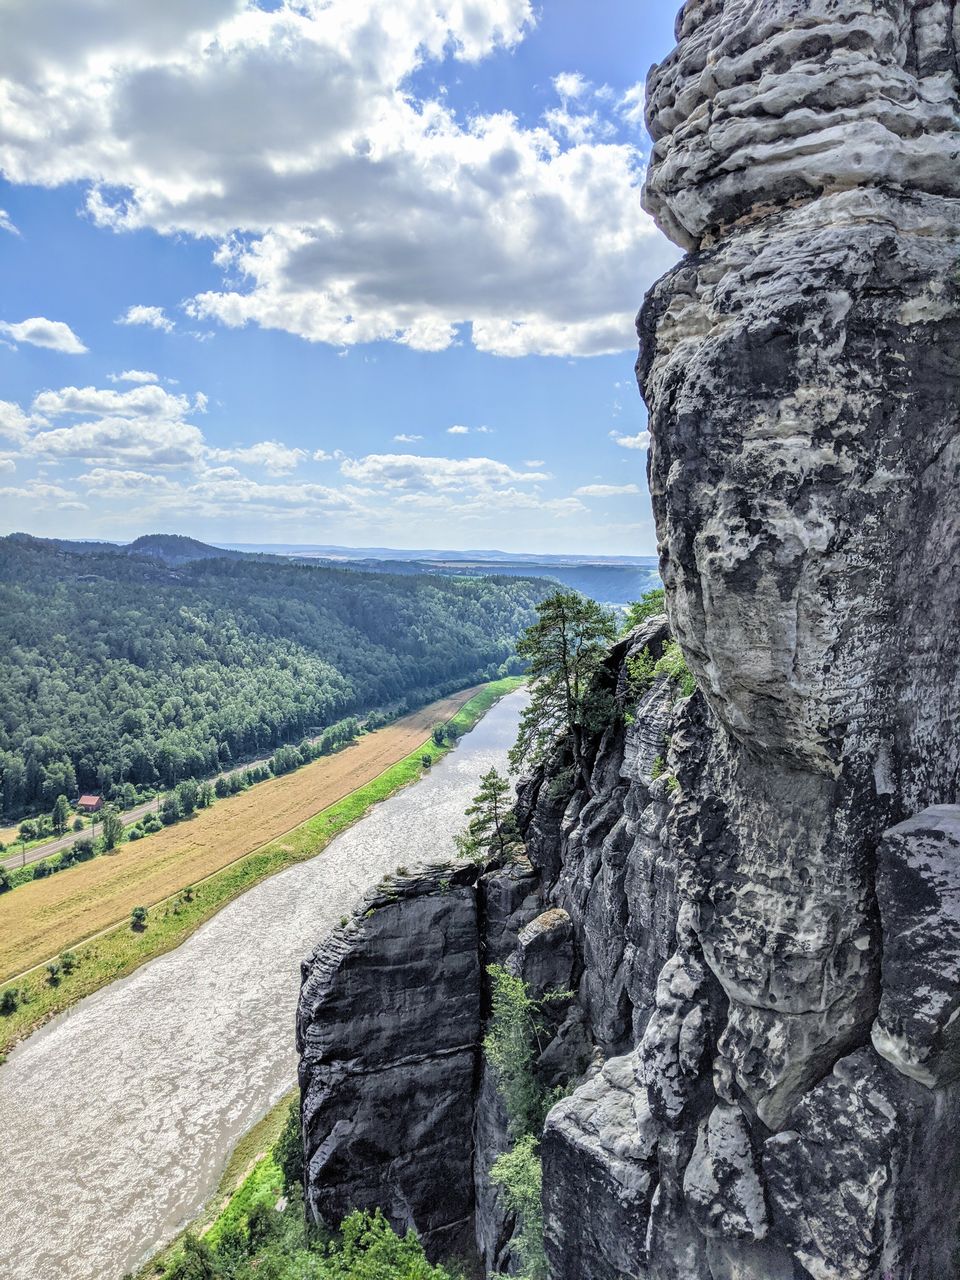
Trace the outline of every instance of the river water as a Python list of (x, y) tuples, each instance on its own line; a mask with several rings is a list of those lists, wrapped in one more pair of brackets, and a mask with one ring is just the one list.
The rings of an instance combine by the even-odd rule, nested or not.
[(398, 865), (448, 857), (480, 775), (494, 765), (503, 770), (526, 695), (521, 691), (502, 700), (427, 777), (376, 807), (314, 859), (264, 881), (228, 906), (177, 949), (91, 996), (32, 1036), (0, 1068), (0, 1179), (4, 1191), (0, 1218), (0, 1275), (5, 1280), (115, 1280), (138, 1265), (198, 1214), (216, 1186), (232, 1146), (296, 1081), (294, 1022), (301, 960), (371, 884)]

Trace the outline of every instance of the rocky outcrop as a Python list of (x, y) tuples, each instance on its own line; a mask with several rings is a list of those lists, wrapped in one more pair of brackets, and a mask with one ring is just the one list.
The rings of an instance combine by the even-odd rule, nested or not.
[(409, 875), (398, 875), (366, 897), (347, 924), (332, 932), (304, 965), (297, 1024), (308, 1212), (312, 1220), (334, 1226), (354, 1208), (381, 1208), (398, 1230), (417, 1229), (434, 1256), (445, 1256), (472, 1247), (473, 1183), (472, 1141), (474, 1090), (480, 1043), (480, 964), (475, 869), (442, 865)]
[[(655, 145), (644, 198), (663, 228), (691, 252), (650, 293), (641, 312), (638, 378), (651, 415), (650, 478), (670, 620), (705, 702), (691, 712), (676, 768), (681, 785), (669, 828), (681, 885), (677, 950), (664, 972), (671, 980), (644, 1037), (647, 1084), (661, 1128), (663, 1193), (652, 1202), (649, 1239), (689, 1243), (668, 1258), (650, 1250), (649, 1275), (694, 1280), (786, 1274), (926, 1280), (956, 1273), (957, 1219), (941, 1214), (936, 1270), (902, 1175), (911, 1130), (952, 1114), (955, 917), (952, 817), (913, 813), (957, 798), (960, 565), (960, 200), (957, 22), (952, 4), (839, 0), (690, 0), (678, 18), (678, 49), (649, 75), (647, 109)], [(698, 1008), (709, 1031), (700, 1064), (683, 1064), (681, 1034)], [(915, 1080), (944, 1097), (916, 1095)]]

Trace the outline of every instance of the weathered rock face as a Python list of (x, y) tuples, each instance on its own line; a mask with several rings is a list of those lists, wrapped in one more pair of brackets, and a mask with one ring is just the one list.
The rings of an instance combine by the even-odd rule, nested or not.
[[(674, 748), (680, 789), (669, 827), (680, 892), (678, 945), (643, 1043), (647, 1087), (662, 1128), (661, 1187), (650, 1210), (650, 1276), (760, 1279), (798, 1268), (817, 1277), (955, 1276), (956, 1217), (941, 1216), (939, 1254), (925, 1254), (902, 1169), (907, 1111), (916, 1130), (953, 1111), (957, 868), (952, 814), (912, 819), (880, 841), (890, 826), (957, 797), (960, 567), (960, 119), (956, 5), (898, 0), (712, 0), (686, 4), (677, 22), (678, 50), (650, 73), (647, 116), (655, 143), (645, 200), (663, 228), (691, 253), (651, 291), (641, 312), (638, 378), (651, 415), (650, 477), (671, 623), (706, 701)], [(684, 1065), (680, 1035), (698, 1007), (709, 1030), (700, 1066)], [(945, 1093), (925, 1110), (910, 1091), (904, 1076)]]
[(448, 1255), (472, 1246), (473, 1184), (472, 1139), (474, 1090), (480, 1042), (480, 972), (475, 871), (442, 866), (391, 880), (389, 886), (367, 896), (350, 921), (327, 938), (305, 964), (297, 1020), (308, 1211), (312, 1218), (334, 1226), (354, 1208), (381, 1208), (398, 1230), (417, 1229), (432, 1255)]

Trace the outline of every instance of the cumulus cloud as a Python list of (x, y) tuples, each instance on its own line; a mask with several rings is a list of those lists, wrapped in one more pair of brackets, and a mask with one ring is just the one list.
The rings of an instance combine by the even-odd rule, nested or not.
[(202, 391), (191, 395), (174, 393), (153, 382), (140, 382), (126, 389), (69, 386), (40, 392), (33, 401), (29, 418), (15, 405), (0, 403), (0, 431), (20, 440), (28, 456), (56, 460), (73, 459), (130, 470), (131, 463), (137, 467), (214, 469), (216, 462), (235, 462), (264, 469), (269, 475), (287, 475), (309, 456), (308, 451), (271, 440), (230, 448), (209, 446), (201, 429), (189, 419), (205, 412), (209, 401)]
[(0, 230), (19, 237), (21, 233), (5, 209), (0, 209)]
[(345, 459), (341, 464), (341, 472), (349, 480), (360, 485), (373, 485), (390, 490), (400, 490), (421, 495), (482, 489), (492, 490), (518, 483), (534, 484), (551, 478), (545, 473), (533, 471), (520, 472), (501, 462), (483, 457), (462, 459), (398, 454), (373, 454), (357, 459)]
[[(279, 476), (293, 472), (301, 462), (308, 457), (308, 452), (301, 448), (293, 448), (276, 441), (262, 441), (249, 446), (231, 449), (215, 449), (210, 451), (210, 457), (218, 460), (238, 462), (249, 465), (261, 466), (271, 475)], [(322, 451), (318, 451), (313, 454), (314, 460), (325, 460), (328, 456)]]
[(117, 318), (116, 323), (121, 325), (136, 326), (148, 326), (167, 333), (172, 332), (174, 328), (174, 323), (165, 313), (164, 309), (158, 306), (148, 305), (131, 305), (123, 315)]
[(614, 442), (621, 447), (633, 450), (648, 449), (650, 444), (650, 431), (644, 430), (634, 435), (626, 435), (612, 430), (610, 435)]
[(7, 453), (0, 453), (0, 472), (13, 472), (17, 469), (14, 455)]
[(127, 465), (131, 463), (161, 467), (182, 467), (196, 463), (209, 453), (202, 432), (187, 419), (197, 406), (197, 398), (171, 393), (151, 382), (125, 390), (70, 386), (38, 393), (31, 406), (33, 421), (41, 426), (28, 440), (24, 452), (39, 458), (79, 460)]
[[(560, 106), (531, 128), (504, 110), (461, 119), (439, 97), (417, 98), (412, 77), (426, 63), (452, 58), (473, 63), (521, 41), (536, 20), (529, 0), (314, 0), (268, 7), (238, 0), (132, 6), (125, 0), (103, 0), (79, 10), (68, 0), (35, 0), (7, 24), (0, 60), (0, 167), (13, 182), (87, 182), (89, 215), (102, 226), (213, 237), (224, 284), (186, 301), (193, 320), (274, 328), (341, 347), (383, 338), (429, 352), (465, 341), (496, 355), (587, 354), (624, 350), (634, 343), (629, 319), (644, 288), (676, 256), (639, 205), (643, 156), (634, 142), (615, 141), (599, 103), (610, 96), (571, 71), (555, 78)], [(121, 322), (173, 327), (161, 307), (131, 306)]]
[(393, 441), (400, 443), (414, 443), (422, 440), (423, 436), (419, 434), (400, 433), (393, 436)]
[(459, 425), (454, 425), (446, 429), (448, 434), (457, 435), (465, 435), (469, 433), (469, 429), (467, 426)]
[(122, 372), (118, 374), (108, 374), (108, 380), (113, 383), (126, 382), (139, 384), (154, 383), (159, 381), (157, 374), (150, 371), (131, 369)]
[(59, 321), (52, 321), (43, 317), (33, 317), (17, 323), (0, 322), (0, 332), (16, 344), (24, 343), (57, 351), (66, 354), (86, 354), (88, 349), (66, 323)]
[(601, 484), (593, 484), (581, 486), (574, 490), (575, 496), (594, 497), (608, 497), (624, 495), (632, 495), (640, 493), (639, 487), (634, 482), (621, 485)]
[(580, 72), (563, 72), (554, 77), (552, 81), (554, 87), (561, 99), (576, 99), (582, 97), (588, 90), (590, 86), (589, 82)]
[(49, 483), (42, 480), (31, 480), (19, 486), (0, 487), (0, 497), (12, 499), (28, 500), (42, 504), (53, 502), (60, 506), (61, 500), (68, 500), (72, 498), (71, 492), (60, 485)]
[(630, 87), (618, 102), (618, 110), (622, 119), (638, 130), (644, 129), (645, 125), (644, 115), (645, 111), (645, 83), (641, 81)]
[(20, 406), (13, 402), (0, 400), (0, 438), (13, 441), (19, 444), (25, 443), (29, 436), (32, 425), (30, 418), (25, 414)]

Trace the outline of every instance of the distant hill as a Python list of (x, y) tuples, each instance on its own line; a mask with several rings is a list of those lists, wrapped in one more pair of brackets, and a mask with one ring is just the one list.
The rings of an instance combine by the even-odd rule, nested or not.
[(286, 555), (305, 562), (323, 562), (354, 571), (408, 575), (420, 573), (475, 577), (489, 575), (545, 578), (581, 592), (605, 604), (624, 605), (639, 599), (645, 592), (660, 584), (657, 557), (554, 555), (535, 555), (494, 550), (472, 551), (404, 550), (381, 547), (361, 548), (283, 544), (272, 546), (251, 544), (234, 549)]
[(140, 537), (120, 549), (126, 555), (146, 556), (158, 559), (169, 565), (174, 566), (207, 559), (237, 559), (245, 554), (240, 551), (215, 547), (185, 536), (173, 534), (151, 534)]
[(52, 538), (39, 538), (23, 533), (9, 534), (9, 540), (21, 544), (33, 544), (55, 548), (73, 555), (98, 556), (107, 555), (143, 557), (161, 561), (170, 567), (206, 559), (236, 559), (246, 554), (238, 550), (219, 548), (182, 535), (172, 534), (152, 534), (141, 536), (129, 544)]
[(485, 576), (545, 578), (571, 588), (611, 606), (629, 604), (660, 583), (656, 557), (596, 557), (572, 555), (528, 555), (496, 551), (410, 551), (387, 548), (358, 548), (288, 544), (253, 544), (218, 547), (178, 534), (148, 534), (126, 544), (31, 538), (24, 534), (13, 534), (15, 541), (42, 543), (76, 555), (111, 555), (151, 559), (174, 569), (197, 561), (218, 559), (289, 560), (355, 572), (406, 576), (429, 575), (476, 578)]

